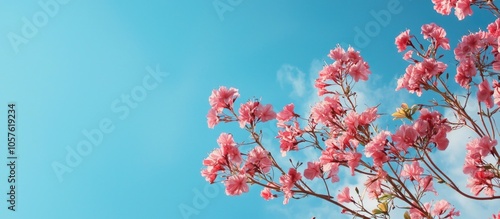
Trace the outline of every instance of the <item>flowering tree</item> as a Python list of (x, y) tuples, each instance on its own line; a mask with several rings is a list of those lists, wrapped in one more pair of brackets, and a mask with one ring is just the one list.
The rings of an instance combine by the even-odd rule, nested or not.
[[(454, 70), (441, 61), (440, 50), (450, 50), (450, 45), (444, 29), (436, 24), (423, 24), (421, 31), (425, 44), (419, 41), (420, 35), (412, 35), (408, 29), (395, 38), (395, 43), (399, 52), (404, 52), (403, 59), (409, 62), (404, 75), (398, 81), (396, 90), (405, 89), (417, 95), (432, 94), (442, 98), (427, 104), (416, 104), (411, 107), (404, 103), (391, 116), (403, 120), (403, 124), (393, 132), (379, 129), (375, 122), (380, 116), (377, 105), (360, 111), (353, 86), (360, 80), (366, 81), (371, 73), (369, 65), (356, 50), (350, 47), (346, 50), (338, 46), (328, 53), (333, 62), (325, 65), (315, 82), (321, 101), (314, 105), (307, 117), (296, 114), (293, 103), (285, 106), (276, 114), (272, 105), (253, 100), (242, 103), (237, 110), (234, 104), (240, 95), (237, 89), (222, 87), (213, 91), (209, 99), (208, 125), (211, 129), (220, 122), (238, 122), (240, 127), (250, 133), (251, 142), (237, 143), (231, 134), (222, 133), (216, 142), (220, 145), (202, 162), (205, 167), (201, 173), (209, 183), (223, 182), (226, 187), (226, 195), (239, 195), (249, 191), (249, 185), (262, 186), (261, 196), (266, 200), (283, 197), (283, 204), (287, 204), (291, 198), (299, 199), (310, 196), (322, 199), (340, 207), (340, 212), (362, 218), (388, 218), (395, 209), (401, 209), (405, 218), (453, 218), (461, 214), (445, 199), (428, 201), (425, 197), (437, 193), (434, 184), (440, 183), (469, 199), (482, 200), (500, 200), (500, 155), (497, 149), (496, 136), (500, 135), (494, 116), (500, 109), (500, 83), (493, 78), (499, 77), (500, 63), (500, 18), (487, 26), (487, 31), (480, 31), (463, 36), (454, 50), (455, 58), (458, 62), (454, 80), (448, 77)], [(467, 152), (462, 171), (468, 178), (467, 188), (462, 188), (447, 175), (431, 155), (445, 151), (449, 145), (448, 133), (458, 129), (469, 129), (475, 134), (470, 141), (458, 146)], [(498, 16), (500, 12), (492, 0), (432, 0), (436, 12), (447, 15), (453, 10), (460, 21), (471, 14), (473, 6), (490, 11)], [(272, 120), (277, 120), (280, 155), (270, 153), (268, 146), (264, 145), (259, 125)], [(335, 193), (330, 189), (339, 179), (340, 168), (346, 168), (352, 176), (361, 175), (367, 177), (363, 188), (356, 188), (352, 192), (348, 186)], [(287, 169), (275, 157), (295, 153), (306, 148), (313, 148), (321, 153), (318, 159), (301, 161), (290, 159), (291, 167)], [(322, 190), (314, 190), (311, 185), (312, 180), (320, 180), (324, 186)], [(448, 109), (454, 113), (454, 118), (444, 118), (439, 109)], [(462, 90), (454, 93), (450, 89), (450, 84), (456, 82)], [(365, 200), (377, 201), (376, 207), (369, 209)], [(491, 212), (494, 219), (500, 219), (500, 213)], [(470, 110), (471, 105), (477, 106)]]

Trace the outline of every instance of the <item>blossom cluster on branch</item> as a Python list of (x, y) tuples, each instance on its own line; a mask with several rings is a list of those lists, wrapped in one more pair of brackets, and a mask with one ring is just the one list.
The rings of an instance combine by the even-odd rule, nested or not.
[[(478, 200), (500, 200), (500, 157), (496, 139), (499, 134), (494, 115), (500, 110), (500, 83), (495, 78), (499, 77), (500, 63), (500, 18), (487, 26), (487, 31), (480, 31), (463, 36), (453, 51), (458, 64), (454, 70), (440, 60), (443, 56), (439, 52), (452, 49), (445, 29), (434, 23), (421, 25), (421, 34), (425, 44), (408, 30), (403, 31), (395, 40), (396, 48), (409, 63), (403, 76), (398, 80), (396, 90), (405, 89), (419, 96), (429, 93), (439, 96), (441, 100), (426, 104), (416, 104), (411, 107), (404, 103), (391, 115), (396, 119), (409, 120), (394, 130), (381, 130), (376, 123), (380, 115), (377, 105), (359, 110), (355, 88), (356, 82), (368, 80), (371, 73), (370, 67), (358, 51), (351, 47), (345, 49), (339, 46), (331, 50), (328, 55), (332, 62), (324, 66), (315, 82), (321, 100), (312, 107), (309, 115), (301, 116), (295, 110), (295, 106), (292, 102), (276, 112), (271, 104), (263, 103), (259, 100), (250, 100), (240, 104), (237, 110), (236, 102), (240, 96), (238, 89), (223, 86), (213, 91), (209, 98), (210, 108), (207, 117), (208, 126), (212, 128), (221, 122), (238, 122), (239, 126), (250, 134), (251, 142), (236, 142), (231, 133), (221, 133), (217, 141), (219, 147), (212, 151), (203, 162), (204, 168), (201, 173), (209, 183), (222, 182), (226, 186), (226, 195), (240, 195), (249, 191), (250, 186), (262, 186), (261, 196), (266, 200), (283, 197), (283, 204), (287, 204), (291, 198), (317, 197), (338, 206), (341, 212), (361, 218), (389, 218), (394, 210), (402, 210), (405, 218), (453, 218), (461, 214), (448, 200), (440, 198), (434, 186), (438, 182), (466, 198)], [(461, 188), (430, 154), (444, 153), (450, 146), (449, 133), (459, 129), (469, 129), (475, 134), (470, 141), (453, 147), (467, 151), (462, 172), (468, 176), (467, 188)], [(291, 167), (287, 168), (270, 151), (269, 145), (264, 145), (259, 124), (275, 120), (279, 129), (278, 134), (280, 156), (285, 157), (290, 153), (297, 153), (303, 150), (317, 150), (320, 156), (312, 160), (290, 160)], [(432, 0), (438, 13), (449, 15), (452, 8), (460, 20), (472, 14), (472, 5), (500, 14), (491, 0)], [(365, 176), (364, 187), (352, 189), (345, 187), (335, 194), (332, 189), (341, 179), (339, 172), (343, 167), (353, 176)], [(454, 118), (446, 118), (440, 113), (444, 109), (454, 112)], [(319, 190), (310, 185), (315, 180), (320, 180), (324, 186)], [(367, 200), (378, 202), (376, 208), (368, 209)], [(457, 92), (451, 92), (451, 83), (456, 83), (461, 90)], [(493, 219), (500, 219), (500, 212), (493, 215)], [(453, 79), (447, 80), (450, 73), (455, 75)], [(477, 106), (475, 110), (470, 110), (469, 105)]]

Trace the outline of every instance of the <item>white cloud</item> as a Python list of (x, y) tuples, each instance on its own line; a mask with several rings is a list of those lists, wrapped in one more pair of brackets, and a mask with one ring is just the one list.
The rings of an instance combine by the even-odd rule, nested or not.
[(289, 94), (292, 96), (302, 97), (305, 93), (306, 88), (305, 79), (305, 75), (299, 68), (287, 64), (283, 64), (277, 73), (277, 79), (279, 82), (281, 87), (283, 88), (285, 84), (288, 84), (292, 86), (292, 92)]

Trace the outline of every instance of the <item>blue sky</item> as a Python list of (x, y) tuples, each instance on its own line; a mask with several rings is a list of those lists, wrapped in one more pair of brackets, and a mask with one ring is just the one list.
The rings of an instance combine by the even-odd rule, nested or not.
[[(205, 117), (209, 108), (208, 100), (211, 90), (222, 85), (239, 88), (243, 100), (262, 97), (263, 102), (274, 104), (276, 110), (293, 101), (305, 113), (314, 91), (311, 83), (329, 52), (337, 44), (354, 46), (371, 66), (373, 80), (359, 88), (375, 96), (365, 96), (365, 100), (372, 105), (382, 102), (388, 111), (402, 103), (395, 100), (413, 97), (402, 92), (390, 94), (407, 65), (394, 46), (394, 37), (407, 28), (418, 34), (422, 24), (435, 22), (447, 29), (452, 47), (467, 30), (475, 31), (494, 20), (491, 15), (482, 13), (459, 22), (454, 16), (443, 17), (433, 11), (431, 1), (394, 0), (390, 1), (244, 1), (218, 1), (232, 8), (219, 15), (212, 1), (116, 1), (45, 0), (24, 2), (0, 0), (0, 85), (2, 109), (6, 111), (7, 103), (15, 102), (17, 106), (18, 161), (16, 212), (7, 211), (7, 204), (2, 200), (0, 218), (183, 218), (179, 208), (190, 206), (197, 212), (187, 218), (305, 218), (315, 215), (329, 216), (337, 215), (338, 210), (314, 199), (295, 201), (283, 207), (281, 198), (267, 203), (259, 197), (260, 187), (251, 187), (251, 193), (238, 197), (226, 197), (221, 187), (208, 185), (200, 175), (201, 162), (216, 145), (216, 139), (220, 132), (239, 132), (236, 124), (219, 126), (208, 130)], [(96, 144), (83, 149), (88, 154), (72, 161), (71, 171), (58, 174), (52, 169), (55, 163), (68, 165), (66, 158), (72, 151), (84, 146), (86, 132), (102, 132)], [(389, 11), (388, 2), (396, 5), (397, 10), (383, 26), (370, 12)], [(375, 23), (380, 29), (371, 29), (366, 43), (357, 42), (357, 28), (366, 34), (366, 27)], [(0, 191), (5, 194), (8, 188), (6, 168), (2, 168), (0, 174)], [(6, 163), (6, 149), (0, 152), (0, 163)], [(26, 39), (18, 44), (11, 42), (14, 35)], [(26, 22), (41, 24), (30, 30)], [(49, 6), (50, 16), (43, 8), (49, 3), (56, 3)], [(0, 124), (6, 124), (6, 116), (2, 116)], [(126, 100), (131, 96), (133, 103), (127, 104)], [(199, 190), (206, 199), (199, 199)], [(6, 142), (4, 134), (0, 141)]]

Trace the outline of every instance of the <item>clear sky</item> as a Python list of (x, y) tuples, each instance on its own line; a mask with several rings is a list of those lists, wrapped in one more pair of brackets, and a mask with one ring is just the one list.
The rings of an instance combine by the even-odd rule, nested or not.
[[(339, 209), (316, 200), (291, 200), (289, 205), (282, 206), (282, 197), (268, 202), (259, 197), (260, 187), (251, 187), (249, 193), (239, 197), (227, 197), (219, 185), (209, 185), (200, 174), (202, 161), (216, 145), (216, 140), (220, 132), (239, 132), (237, 124), (224, 125), (208, 130), (205, 116), (209, 108), (208, 100), (211, 90), (222, 85), (239, 88), (242, 100), (261, 97), (263, 102), (274, 104), (277, 111), (290, 102), (295, 102), (301, 113), (305, 113), (315, 91), (311, 85), (328, 53), (337, 44), (354, 46), (371, 66), (371, 81), (360, 87), (367, 105), (384, 104), (385, 113), (390, 113), (405, 98), (415, 97), (401, 92), (392, 92), (407, 65), (394, 47), (394, 37), (407, 28), (418, 34), (422, 24), (434, 22), (444, 27), (450, 37), (450, 44), (454, 47), (462, 34), (482, 28), (495, 19), (485, 12), (459, 22), (454, 16), (443, 17), (434, 11), (430, 0), (422, 1), (401, 0), (381, 1), (356, 0), (342, 1), (321, 0), (309, 1), (248, 1), (242, 0), (174, 1), (62, 0), (14, 1), (0, 0), (0, 109), (5, 110), (0, 119), (6, 133), (7, 104), (15, 101), (17, 109), (17, 173), (16, 212), (8, 211), (7, 195), (0, 195), (0, 218), (71, 218), (75, 219), (98, 218), (183, 218), (180, 208), (190, 208), (194, 213), (185, 218), (309, 218), (316, 215), (318, 219), (336, 215)], [(8, 193), (6, 136), (5, 132), (0, 138), (4, 148), (0, 152), (0, 194)], [(216, 10), (214, 2), (229, 8), (223, 12)], [(377, 14), (390, 13), (390, 18), (379, 20)], [(490, 205), (473, 205), (486, 210), (493, 209)], [(457, 201), (456, 205), (467, 206), (468, 202)], [(270, 127), (267, 132), (271, 137), (275, 129)], [(455, 62), (449, 62), (451, 73)], [(386, 124), (389, 129), (395, 126)]]

